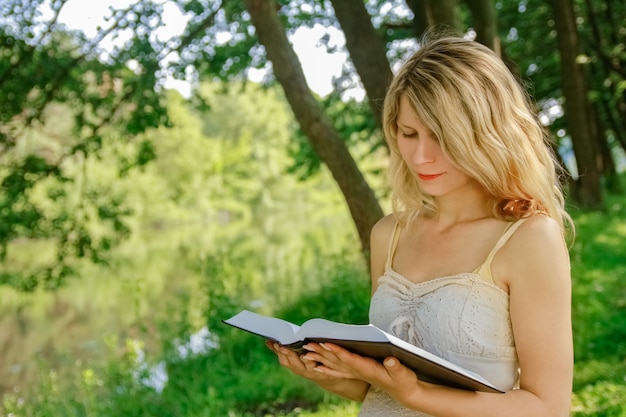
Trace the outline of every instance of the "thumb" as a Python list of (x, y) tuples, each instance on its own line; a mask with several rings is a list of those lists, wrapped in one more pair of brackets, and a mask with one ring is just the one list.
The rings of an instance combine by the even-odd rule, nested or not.
[(409, 368), (405, 366), (395, 357), (388, 357), (383, 361), (383, 365), (388, 375), (386, 382), (381, 388), (394, 398), (401, 404), (407, 407), (415, 407), (411, 404), (416, 396), (421, 396), (422, 390), (420, 386), (420, 381), (415, 373)]
[(416, 378), (415, 373), (405, 366), (402, 365), (397, 358), (393, 357), (388, 357), (382, 362), (392, 380), (397, 383), (407, 383), (410, 381), (414, 382)]
[(399, 363), (397, 359), (393, 357), (387, 357), (383, 362), (384, 365), (387, 370), (391, 373), (398, 370), (399, 366), (398, 368)]

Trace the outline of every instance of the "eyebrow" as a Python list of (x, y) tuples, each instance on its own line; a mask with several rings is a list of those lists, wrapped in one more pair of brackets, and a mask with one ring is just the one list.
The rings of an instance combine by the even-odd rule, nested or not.
[(396, 122), (396, 126), (401, 129), (408, 130), (417, 131), (418, 129), (412, 126), (407, 125), (402, 123), (399, 123), (397, 120)]

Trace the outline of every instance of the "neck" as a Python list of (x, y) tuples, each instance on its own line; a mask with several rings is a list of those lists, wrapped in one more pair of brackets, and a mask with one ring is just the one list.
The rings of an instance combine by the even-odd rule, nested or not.
[(450, 228), (457, 224), (479, 220), (493, 217), (489, 202), (490, 200), (487, 194), (481, 189), (477, 187), (470, 187), (445, 196), (436, 197), (436, 201), (439, 209), (438, 215), (433, 220), (438, 226), (442, 230)]

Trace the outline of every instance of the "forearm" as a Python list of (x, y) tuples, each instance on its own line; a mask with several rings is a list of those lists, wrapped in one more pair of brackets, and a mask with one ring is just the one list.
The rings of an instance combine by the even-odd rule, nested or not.
[(331, 382), (329, 381), (315, 381), (321, 388), (325, 390), (347, 399), (360, 402), (364, 400), (366, 394), (369, 389), (370, 384), (364, 381), (356, 379), (343, 379)]
[(487, 417), (499, 417), (505, 415), (509, 417), (569, 417), (569, 405), (565, 404), (551, 407), (530, 391), (522, 390), (515, 390), (502, 394), (485, 393), (465, 391), (443, 386), (421, 383), (423, 389), (414, 392), (403, 401), (408, 408), (418, 409), (434, 416), (449, 417), (470, 417), (474, 416)]

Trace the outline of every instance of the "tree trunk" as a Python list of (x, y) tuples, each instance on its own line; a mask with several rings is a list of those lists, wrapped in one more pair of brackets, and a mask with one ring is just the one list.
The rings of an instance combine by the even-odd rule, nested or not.
[(601, 129), (602, 123), (599, 114), (599, 103), (592, 103), (591, 107), (592, 111), (591, 115), (595, 121), (595, 125), (600, 129), (597, 133), (599, 150), (602, 157), (602, 173), (604, 180), (604, 188), (611, 193), (621, 193), (623, 190), (620, 182), (620, 178), (612, 152), (610, 144), (604, 134), (605, 129)]
[(346, 47), (367, 94), (370, 106), (380, 128), (382, 128), (382, 109), (387, 87), (393, 77), (386, 54), (386, 45), (373, 26), (369, 15), (362, 0), (331, 0), (336, 15), (346, 39)]
[(458, 0), (407, 0), (406, 4), (412, 11), (414, 15), (414, 30), (417, 38), (430, 28), (438, 25), (449, 28), (457, 31), (461, 29), (461, 21), (458, 9)]
[(497, 29), (497, 25), (496, 8), (492, 0), (465, 0), (471, 12), (473, 21), (473, 27), (477, 34), (476, 41), (488, 47), (494, 51), (499, 55), (501, 55), (500, 46), (500, 40)]
[(594, 125), (595, 119), (591, 117), (590, 104), (587, 98), (588, 86), (584, 70), (578, 60), (580, 43), (575, 21), (576, 19), (572, 0), (551, 0), (552, 8), (557, 34), (557, 40), (561, 58), (561, 71), (563, 83), (563, 93), (565, 100), (565, 109), (568, 131), (571, 137), (579, 175), (576, 182), (576, 191), (574, 195), (580, 205), (585, 208), (600, 208), (603, 203), (601, 183), (601, 167), (602, 157), (594, 133), (598, 131)]
[(273, 0), (246, 0), (246, 8), (250, 14), (259, 42), (264, 46), (269, 60), (272, 64), (274, 74), (284, 90), (287, 99), (301, 128), (322, 161), (327, 165), (345, 198), (358, 232), (365, 257), (369, 260), (369, 244), (371, 227), (383, 216), (383, 212), (373, 191), (369, 186), (339, 135), (325, 115), (321, 107), (308, 87), (299, 61), (289, 42), (284, 28), (277, 15), (277, 3)]
[(614, 13), (610, 2), (605, 3), (603, 14), (597, 17), (592, 0), (585, 0), (586, 12), (586, 19), (591, 34), (589, 47), (597, 58), (591, 65), (593, 75), (595, 79), (595, 90), (604, 91), (605, 98), (601, 100), (601, 109), (605, 114), (606, 124), (624, 151), (626, 151), (626, 92), (620, 92), (620, 83), (615, 80), (624, 80), (626, 76), (626, 61), (617, 57), (615, 45), (621, 44), (618, 34), (624, 21), (613, 18), (620, 13)]
[(453, 29), (458, 30), (462, 28), (460, 16), (458, 11), (459, 7), (458, 0), (427, 0), (427, 6), (432, 14), (433, 18), (434, 24), (447, 26)]
[(413, 30), (416, 38), (419, 38), (430, 26), (434, 25), (433, 17), (428, 5), (428, 0), (406, 0), (406, 5), (410, 8), (414, 15), (413, 24)]

